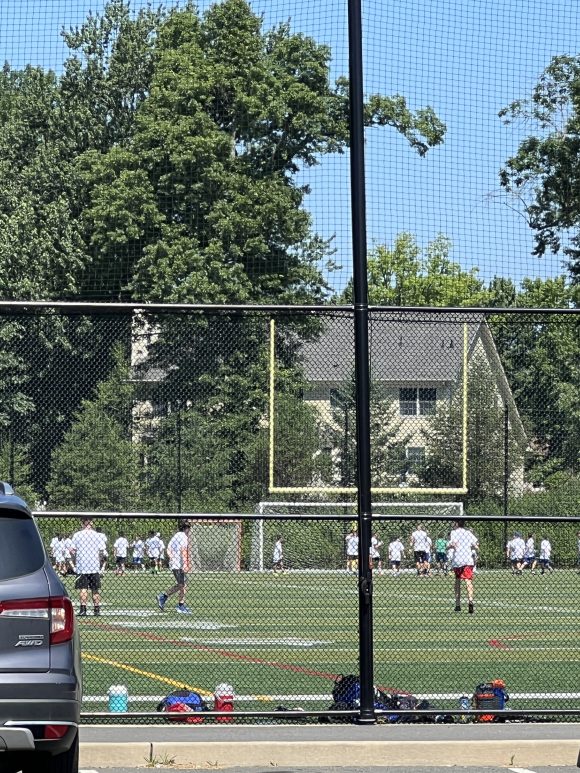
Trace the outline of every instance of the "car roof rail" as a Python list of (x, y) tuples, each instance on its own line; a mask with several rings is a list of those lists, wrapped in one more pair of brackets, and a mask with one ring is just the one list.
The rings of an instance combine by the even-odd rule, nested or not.
[(14, 495), (14, 491), (12, 487), (9, 483), (1, 481), (0, 482), (0, 495), (10, 496)]

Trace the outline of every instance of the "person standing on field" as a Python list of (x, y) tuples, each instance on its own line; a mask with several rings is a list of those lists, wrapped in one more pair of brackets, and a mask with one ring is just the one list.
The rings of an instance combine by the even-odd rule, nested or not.
[(100, 615), (101, 599), (100, 591), (101, 585), (101, 568), (103, 545), (102, 535), (93, 528), (93, 522), (89, 517), (82, 520), (83, 528), (72, 536), (72, 551), (78, 576), (74, 587), (79, 590), (80, 604), (78, 615), (83, 617), (87, 615), (87, 608), (88, 592), (91, 591), (95, 617)]
[(142, 538), (138, 536), (131, 545), (132, 549), (132, 559), (133, 569), (137, 570), (139, 567), (143, 571), (145, 571), (145, 566), (143, 562), (145, 551), (145, 544)]
[(283, 541), (282, 536), (278, 535), (276, 540), (273, 553), (273, 572), (283, 572), (284, 568), (283, 563)]
[(515, 532), (512, 539), (506, 544), (506, 557), (510, 560), (512, 568), (512, 574), (522, 575), (522, 571), (526, 544), (525, 543), (520, 532)]
[(405, 556), (405, 552), (403, 543), (400, 537), (396, 537), (393, 541), (391, 541), (388, 547), (388, 555), (392, 570), (394, 576), (399, 576), (401, 572), (400, 569), (402, 560)]
[(345, 536), (346, 550), (346, 570), (350, 573), (356, 573), (358, 569), (358, 557), (359, 539), (356, 527), (353, 527), (349, 533)]
[(127, 554), (129, 546), (129, 543), (123, 532), (119, 532), (118, 537), (114, 544), (115, 564), (116, 564), (115, 573), (117, 575), (124, 575), (127, 559)]
[(183, 614), (191, 614), (190, 610), (185, 604), (185, 598), (187, 586), (187, 574), (190, 570), (189, 543), (190, 525), (189, 521), (180, 521), (177, 531), (170, 540), (167, 546), (167, 552), (169, 560), (169, 567), (175, 577), (175, 584), (167, 590), (157, 596), (158, 605), (161, 611), (165, 611), (165, 604), (171, 595), (178, 593), (178, 603), (176, 607), (177, 612)]
[(553, 568), (551, 565), (551, 559), (552, 547), (549, 539), (545, 535), (541, 541), (540, 546), (539, 561), (541, 569), (541, 574), (544, 575), (546, 571), (552, 572)]
[(370, 568), (373, 569), (378, 570), (378, 573), (382, 575), (382, 566), (381, 553), (380, 549), (383, 544), (376, 533), (373, 533), (369, 550)]
[(533, 533), (528, 533), (525, 545), (524, 559), (522, 567), (524, 569), (527, 567), (529, 567), (532, 573), (535, 573), (537, 562), (535, 556), (535, 542)]
[(435, 540), (435, 558), (437, 573), (447, 572), (447, 546), (448, 540), (441, 536)]
[(430, 571), (429, 557), (432, 541), (424, 529), (422, 523), (419, 523), (417, 527), (410, 537), (409, 543), (413, 550), (414, 554), (414, 558), (418, 575), (428, 576)]
[(478, 540), (471, 530), (464, 528), (464, 519), (457, 519), (450, 535), (448, 547), (453, 549), (452, 567), (455, 575), (455, 612), (461, 612), (461, 582), (465, 581), (468, 600), (468, 614), (474, 614), (474, 589), (473, 584), (474, 554), (478, 549)]

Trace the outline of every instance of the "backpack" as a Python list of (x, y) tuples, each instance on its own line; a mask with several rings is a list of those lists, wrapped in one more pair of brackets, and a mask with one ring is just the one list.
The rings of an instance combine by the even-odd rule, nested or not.
[[(505, 708), (505, 704), (509, 700), (509, 696), (505, 690), (505, 683), (501, 680), (493, 680), (492, 682), (479, 684), (475, 689), (473, 696), (473, 705), (475, 709), (482, 710), (501, 710)], [(503, 718), (496, 715), (484, 715), (477, 715), (476, 721), (481, 722), (501, 722)]]
[(358, 708), (360, 704), (360, 681), (358, 676), (350, 674), (351, 675), (340, 675), (336, 678), (332, 692), (332, 697), (334, 704), (344, 704), (345, 708), (350, 709)]
[[(420, 709), (425, 707), (420, 705), (418, 699), (414, 696), (410, 694), (394, 694), (390, 696), (390, 709), (409, 710)], [(410, 723), (418, 721), (418, 717), (411, 715), (402, 715), (395, 713), (391, 714), (388, 714), (386, 718), (388, 722), (395, 723)]]
[(199, 723), (203, 722), (203, 717), (195, 715), (209, 710), (205, 701), (199, 693), (185, 689), (174, 691), (164, 698), (157, 706), (157, 711), (170, 713), (174, 715), (166, 718), (188, 723)]

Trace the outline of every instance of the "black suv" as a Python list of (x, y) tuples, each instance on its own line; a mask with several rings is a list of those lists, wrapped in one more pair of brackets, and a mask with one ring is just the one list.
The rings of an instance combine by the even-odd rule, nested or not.
[(81, 673), (79, 640), (71, 600), (46, 555), (37, 526), (30, 510), (23, 500), (16, 496), (8, 484), (0, 482), (0, 773), (14, 773), (21, 770), (25, 773), (78, 773), (78, 732), (81, 696)]

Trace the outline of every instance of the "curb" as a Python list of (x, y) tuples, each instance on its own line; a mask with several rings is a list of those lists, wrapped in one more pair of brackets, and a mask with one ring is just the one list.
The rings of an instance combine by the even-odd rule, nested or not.
[(143, 766), (155, 760), (162, 763), (199, 768), (281, 767), (350, 767), (355, 759), (358, 766), (375, 767), (396, 766), (432, 766), (435, 760), (444, 761), (445, 766), (481, 767), (580, 766), (580, 740), (563, 739), (545, 740), (473, 740), (353, 741), (240, 741), (168, 741), (108, 743), (80, 742), (80, 764), (84, 767)]

